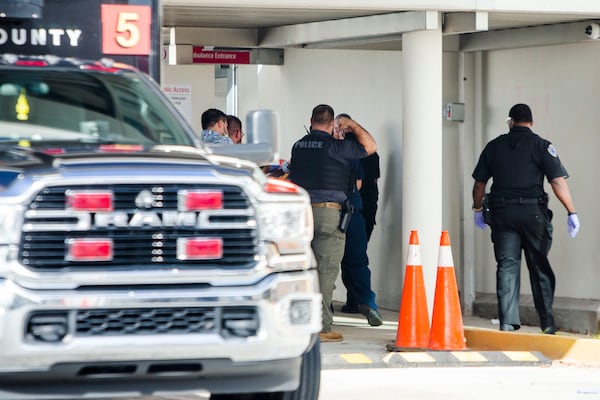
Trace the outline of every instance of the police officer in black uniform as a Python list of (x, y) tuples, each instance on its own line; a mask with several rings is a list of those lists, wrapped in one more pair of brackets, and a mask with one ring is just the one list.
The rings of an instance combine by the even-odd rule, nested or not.
[[(555, 287), (555, 277), (548, 259), (548, 253), (551, 247), (553, 227), (551, 222), (553, 213), (548, 207), (548, 197), (543, 188), (544, 176), (548, 180), (555, 195), (565, 208), (568, 214), (567, 222), (569, 236), (575, 237), (580, 225), (566, 180), (568, 174), (551, 143), (532, 132), (532, 112), (527, 104), (516, 104), (509, 111), (509, 122), (510, 131), (489, 142), (481, 154), (472, 176), (475, 180), (473, 191), (473, 206), (476, 226), (485, 230), (486, 223), (490, 225), (497, 267), (497, 293), (500, 330), (513, 331), (520, 328), (519, 306), (521, 249), (524, 253), (530, 278), (535, 307), (539, 316), (541, 328), (544, 333), (553, 334), (557, 329), (552, 310)], [(493, 178), (493, 184), (484, 204), (485, 187), (489, 178)], [(482, 215), (486, 207), (486, 216)]]
[[(331, 305), (335, 283), (340, 270), (340, 263), (344, 254), (345, 234), (340, 228), (340, 219), (343, 205), (351, 188), (352, 178), (351, 162), (365, 157), (375, 152), (377, 147), (373, 137), (359, 124), (349, 117), (339, 117), (335, 126), (333, 109), (328, 105), (320, 104), (313, 109), (310, 123), (311, 131), (293, 145), (289, 167), (290, 171), (289, 180), (306, 189), (311, 199), (314, 223), (314, 236), (311, 246), (317, 262), (320, 289), (323, 297), (322, 308), (322, 330), (320, 334), (320, 341), (343, 341), (343, 335), (331, 330), (333, 319)], [(335, 134), (342, 136), (346, 132), (353, 132), (356, 140), (338, 140), (332, 136)]]

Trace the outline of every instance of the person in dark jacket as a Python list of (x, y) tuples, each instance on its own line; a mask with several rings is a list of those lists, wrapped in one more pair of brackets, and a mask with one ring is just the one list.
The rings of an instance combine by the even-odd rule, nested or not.
[[(531, 129), (533, 122), (531, 109), (525, 104), (516, 104), (509, 110), (509, 132), (498, 137), (488, 143), (481, 154), (472, 176), (475, 180), (473, 188), (473, 202), (474, 220), (477, 227), (485, 230), (487, 222), (491, 227), (491, 234), (497, 266), (497, 293), (500, 330), (511, 332), (521, 327), (519, 311), (521, 251), (525, 254), (535, 306), (543, 333), (554, 334), (557, 329), (552, 309), (555, 289), (555, 278), (548, 257), (552, 241), (552, 212), (548, 207), (548, 197), (543, 185), (545, 176), (555, 195), (567, 211), (567, 228), (570, 236), (575, 237), (579, 230), (580, 224), (566, 180), (569, 176), (551, 142), (535, 134)], [(486, 182), (493, 177), (493, 183), (485, 205), (483, 204)], [(490, 217), (484, 220), (483, 208), (490, 209)]]
[(360, 313), (364, 315), (371, 326), (380, 326), (383, 322), (376, 303), (376, 296), (371, 287), (371, 272), (369, 268), (369, 259), (367, 253), (367, 231), (365, 225), (365, 220), (362, 213), (363, 203), (359, 190), (365, 180), (361, 160), (354, 160), (353, 165), (355, 180), (352, 193), (347, 196), (354, 209), (346, 234), (346, 238), (344, 254), (341, 264), (342, 281), (347, 290), (346, 303), (342, 308), (342, 312), (351, 313)]
[(376, 225), (376, 216), (378, 208), (378, 199), (379, 195), (378, 182), (380, 174), (379, 156), (377, 152), (360, 160), (364, 174), (364, 178), (360, 190), (360, 194), (362, 201), (362, 214), (365, 220), (365, 224), (367, 235), (367, 241), (369, 241), (375, 225)]

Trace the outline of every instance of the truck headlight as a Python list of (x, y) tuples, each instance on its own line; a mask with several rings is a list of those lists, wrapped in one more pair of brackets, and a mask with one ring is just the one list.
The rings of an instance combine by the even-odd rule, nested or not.
[(280, 254), (287, 254), (304, 253), (306, 250), (306, 245), (309, 244), (313, 237), (313, 227), (312, 210), (304, 204), (264, 203), (257, 207), (257, 216), (260, 238), (263, 240), (275, 243)]
[(0, 246), (5, 245), (18, 244), (20, 240), (22, 221), (23, 223), (23, 210), (21, 206), (11, 205), (0, 205)]

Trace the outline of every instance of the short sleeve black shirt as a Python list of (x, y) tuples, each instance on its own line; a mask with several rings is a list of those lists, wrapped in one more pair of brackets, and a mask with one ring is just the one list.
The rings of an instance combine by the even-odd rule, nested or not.
[[(353, 138), (349, 136), (344, 140), (332, 140), (328, 149), (328, 156), (348, 166), (348, 170), (352, 168), (351, 162), (368, 156), (368, 155), (363, 145)], [(347, 199), (347, 195), (344, 191), (324, 189), (307, 189), (312, 203), (325, 202), (336, 202), (341, 203)], [(330, 136), (327, 132), (312, 129), (309, 135), (321, 135)], [(290, 164), (292, 171), (294, 167), (294, 148), (298, 142), (292, 147), (292, 155)]]
[(506, 134), (501, 135), (488, 143), (481, 154), (472, 176), (477, 181), (486, 182), (493, 177), (493, 183), (491, 189), (491, 194), (507, 197), (538, 197), (544, 193), (543, 184), (544, 176), (549, 181), (559, 177), (568, 177), (568, 173), (562, 164), (554, 147), (548, 140), (542, 138), (526, 127), (515, 126)]

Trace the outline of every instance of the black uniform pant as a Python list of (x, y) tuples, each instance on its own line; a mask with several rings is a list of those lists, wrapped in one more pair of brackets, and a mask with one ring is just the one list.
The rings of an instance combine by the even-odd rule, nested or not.
[(497, 287), (498, 309), (501, 327), (506, 324), (512, 325), (516, 328), (520, 327), (519, 304), (521, 253), (524, 253), (529, 275), (535, 307), (540, 319), (541, 330), (556, 330), (552, 309), (555, 287), (555, 277), (548, 259), (548, 254), (551, 247), (552, 237), (552, 211), (541, 205), (508, 205), (493, 210), (491, 224), (492, 238), (497, 266)]

